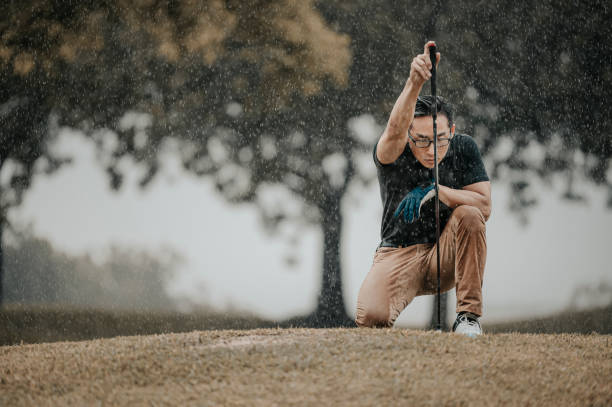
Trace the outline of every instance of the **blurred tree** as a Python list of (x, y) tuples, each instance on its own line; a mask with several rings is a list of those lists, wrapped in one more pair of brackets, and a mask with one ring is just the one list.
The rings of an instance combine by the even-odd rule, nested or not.
[[(182, 140), (185, 166), (199, 175), (214, 174), (220, 190), (232, 201), (252, 200), (261, 181), (278, 181), (280, 176), (270, 157), (263, 159), (259, 141), (270, 131), (281, 133), (293, 99), (318, 93), (325, 82), (345, 87), (350, 60), (349, 39), (330, 30), (310, 2), (276, 1), (252, 1), (247, 4), (239, 1), (117, 1), (68, 3), (31, 0), (6, 4), (0, 26), (0, 61), (2, 72), (2, 147), (11, 149), (22, 148), (32, 168), (49, 144), (51, 132), (45, 131), (52, 123), (54, 129), (69, 126), (80, 129), (95, 140), (105, 154), (103, 159), (113, 187), (119, 188), (123, 178), (118, 166), (122, 157), (130, 156), (147, 168), (141, 184), (146, 185), (158, 171), (158, 155), (163, 138), (174, 136)], [(252, 171), (250, 187), (236, 195), (226, 181), (245, 174), (234, 160), (239, 152), (268, 173)], [(24, 191), (31, 179), (32, 171), (2, 190), (2, 197)], [(242, 137), (228, 157), (219, 157), (219, 145), (238, 136)], [(2, 150), (2, 161), (10, 157)]]
[[(9, 64), (10, 52), (2, 40), (0, 44), (0, 210), (0, 304), (2, 303), (3, 281), (3, 235), (8, 223), (8, 211), (21, 203), (25, 191), (29, 188), (34, 175), (42, 173), (50, 174), (70, 160), (52, 153), (50, 146), (58, 133), (57, 116), (53, 115), (51, 100), (45, 100), (46, 88), (47, 84), (42, 80), (30, 80), (38, 75), (42, 75), (40, 67), (33, 65), (33, 58), (29, 53), (20, 54), (14, 58), (13, 63)], [(3, 38), (7, 28), (7, 20), (4, 16), (0, 21), (0, 34)]]
[(87, 256), (71, 256), (57, 251), (48, 241), (32, 236), (31, 231), (15, 231), (12, 241), (6, 245), (5, 302), (14, 304), (31, 305), (63, 305), (109, 309), (165, 310), (177, 308), (174, 300), (170, 298), (166, 291), (167, 282), (172, 279), (178, 265), (182, 260), (177, 254), (170, 250), (163, 251), (154, 255), (141, 251), (111, 247), (101, 264), (97, 264)]
[[(443, 55), (438, 88), (456, 105), (459, 130), (473, 134), (490, 164), (492, 177), (512, 179), (517, 209), (530, 205), (529, 184), (531, 174), (548, 180), (555, 173), (571, 174), (569, 181), (583, 174), (612, 190), (609, 170), (611, 147), (609, 109), (603, 102), (612, 90), (611, 51), (606, 45), (610, 39), (609, 7), (602, 1), (565, 4), (536, 0), (515, 4), (496, 1), (479, 4), (418, 1), (408, 3), (392, 1), (262, 1), (212, 0), (207, 2), (146, 0), (67, 3), (32, 1), (11, 4), (2, 22), (0, 57), (6, 100), (36, 88), (41, 95), (23, 115), (47, 125), (54, 116), (58, 126), (78, 127), (99, 142), (113, 187), (119, 188), (122, 178), (119, 164), (122, 157), (131, 156), (146, 167), (143, 186), (156, 174), (163, 139), (170, 137), (179, 138), (183, 165), (196, 174), (214, 177), (219, 190), (230, 202), (256, 202), (271, 229), (288, 218), (321, 225), (324, 237), (322, 286), (313, 322), (319, 325), (350, 324), (343, 305), (340, 258), (341, 202), (351, 181), (371, 181), (359, 171), (359, 157), (371, 151), (373, 140), (363, 140), (346, 125), (351, 118), (370, 113), (383, 124), (406, 79), (412, 59), (433, 32)], [(286, 186), (304, 205), (296, 212), (284, 206), (277, 212), (260, 203), (261, 196), (275, 184)], [(39, 113), (39, 106), (50, 108)]]

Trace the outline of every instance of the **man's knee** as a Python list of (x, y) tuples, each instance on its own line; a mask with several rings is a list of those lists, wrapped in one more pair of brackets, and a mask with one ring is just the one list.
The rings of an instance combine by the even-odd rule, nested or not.
[(377, 327), (391, 327), (393, 324), (389, 317), (389, 312), (381, 309), (377, 309), (372, 307), (358, 306), (357, 308), (356, 321), (355, 319), (356, 324), (360, 327), (368, 327), (372, 328)]
[(461, 205), (453, 210), (453, 215), (457, 217), (460, 226), (469, 230), (473, 230), (477, 231), (485, 229), (485, 219), (481, 211), (477, 208), (473, 206), (467, 205)]

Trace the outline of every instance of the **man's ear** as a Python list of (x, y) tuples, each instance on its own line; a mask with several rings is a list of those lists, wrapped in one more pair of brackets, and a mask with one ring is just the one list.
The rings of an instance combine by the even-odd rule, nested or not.
[(451, 132), (451, 137), (453, 137), (455, 133), (455, 124), (453, 124), (451, 128), (450, 134)]

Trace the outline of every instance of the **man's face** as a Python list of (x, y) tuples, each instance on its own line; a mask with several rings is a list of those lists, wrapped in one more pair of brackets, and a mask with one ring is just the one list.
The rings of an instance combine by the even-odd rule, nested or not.
[[(408, 132), (414, 140), (409, 140), (410, 148), (413, 154), (421, 164), (427, 168), (434, 168), (434, 144), (430, 142), (428, 147), (424, 148), (416, 146), (421, 143), (426, 144), (426, 140), (433, 141), (433, 119), (430, 115), (415, 118)], [(445, 114), (439, 114), (436, 121), (439, 144), (441, 139), (446, 139), (454, 136), (454, 124), (451, 130), (448, 125), (448, 120)], [(438, 163), (440, 163), (448, 151), (449, 145), (442, 146), (438, 145)]]

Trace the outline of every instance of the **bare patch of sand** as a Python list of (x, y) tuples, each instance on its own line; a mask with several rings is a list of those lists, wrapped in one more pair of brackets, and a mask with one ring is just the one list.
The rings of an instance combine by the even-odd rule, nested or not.
[(222, 347), (231, 348), (236, 348), (248, 346), (261, 345), (266, 345), (287, 344), (292, 343), (298, 339), (287, 337), (275, 337), (260, 335), (248, 335), (240, 337), (225, 339), (221, 339), (216, 343), (208, 345), (209, 348), (218, 348)]

